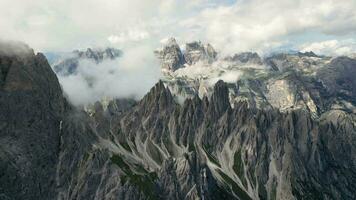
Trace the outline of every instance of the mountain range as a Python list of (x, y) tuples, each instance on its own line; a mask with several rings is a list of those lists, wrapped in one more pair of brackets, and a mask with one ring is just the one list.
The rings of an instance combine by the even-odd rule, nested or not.
[(16, 48), (23, 51), (9, 51), (3, 44), (0, 48), (0, 85), (0, 200), (25, 199), (176, 199), (202, 199), (356, 199), (356, 123), (355, 109), (356, 97), (356, 60), (349, 57), (330, 57), (317, 55), (312, 52), (298, 53), (281, 53), (262, 58), (256, 53), (248, 52), (222, 57), (211, 45), (198, 42), (186, 43), (184, 50), (171, 38), (163, 48), (154, 52), (161, 62), (162, 78), (141, 100), (123, 99), (113, 99), (104, 105), (100, 102), (94, 103), (90, 112), (72, 105), (63, 94), (56, 74), (75, 73), (74, 63), (82, 56), (100, 63), (102, 59), (119, 58), (119, 54), (97, 54), (88, 49), (85, 53), (76, 52), (73, 62), (63, 61), (52, 69), (45, 56), (22, 44), (17, 44)]

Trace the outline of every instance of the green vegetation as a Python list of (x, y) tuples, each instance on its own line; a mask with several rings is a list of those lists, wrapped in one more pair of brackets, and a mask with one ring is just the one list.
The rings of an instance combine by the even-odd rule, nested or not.
[(111, 158), (111, 161), (119, 167), (126, 173), (130, 172), (130, 168), (129, 165), (126, 164), (121, 157), (122, 156), (117, 155), (113, 155)]
[(135, 173), (130, 167), (122, 158), (120, 155), (114, 155), (111, 157), (111, 161), (119, 167), (125, 174), (120, 177), (121, 181), (122, 186), (123, 185), (127, 182), (135, 186), (146, 196), (148, 200), (153, 200), (158, 198), (155, 192), (156, 184), (155, 186), (155, 181), (157, 178), (157, 174), (154, 172), (149, 172), (141, 166), (140, 165), (136, 165), (133, 167), (135, 171), (137, 171), (140, 173)]
[(132, 153), (132, 150), (129, 145), (126, 141), (123, 142), (119, 141), (119, 144), (126, 150)]
[(170, 155), (174, 155), (174, 145), (170, 138), (165, 135), (163, 138), (163, 141), (164, 145), (169, 153)]
[(276, 200), (277, 194), (277, 187), (275, 182), (272, 187), (272, 190), (270, 195), (270, 199), (272, 200)]
[(155, 162), (160, 165), (163, 163), (164, 158), (163, 158), (161, 153), (160, 150), (156, 147), (157, 146), (150, 141), (152, 140), (148, 140), (147, 147), (148, 152)]
[[(127, 142), (128, 141), (123, 141), (119, 140), (119, 144), (126, 150), (132, 153), (132, 150)], [(123, 133), (121, 129), (122, 128), (118, 128), (117, 133), (117, 135), (119, 135)], [(114, 141), (114, 138), (110, 139), (113, 141)]]
[(196, 151), (195, 146), (196, 145), (192, 142), (191, 141), (188, 145), (188, 151), (191, 152)]
[(203, 149), (206, 154), (208, 157), (209, 161), (210, 161), (216, 165), (220, 167), (221, 167), (220, 163), (219, 163), (217, 158), (216, 158), (207, 151), (207, 149), (208, 149), (210, 148), (206, 146), (208, 145), (203, 145)]
[(83, 156), (83, 160), (86, 162), (89, 158), (89, 156), (90, 156), (88, 152), (85, 152)]
[(239, 186), (239, 185), (228, 176), (220, 170), (218, 168), (218, 172), (224, 180), (225, 183), (231, 186), (232, 191), (242, 200), (252, 200), (250, 196), (242, 189)]
[(246, 188), (247, 186), (247, 181), (245, 177), (244, 170), (245, 172), (243, 161), (242, 163), (241, 154), (241, 150), (239, 150), (235, 152), (234, 157), (234, 162), (233, 169), (235, 173), (240, 179), (242, 183)]
[(257, 181), (256, 183), (256, 178), (254, 174), (254, 168), (250, 167), (248, 171), (248, 173), (249, 177), (252, 182), (253, 186), (256, 187)]

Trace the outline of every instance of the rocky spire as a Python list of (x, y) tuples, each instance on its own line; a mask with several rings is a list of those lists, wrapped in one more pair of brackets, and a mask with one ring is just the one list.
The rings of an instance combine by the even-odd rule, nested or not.
[(155, 51), (156, 56), (160, 59), (161, 63), (161, 68), (164, 69), (171, 71), (174, 71), (180, 68), (185, 64), (185, 60), (180, 48), (175, 39), (176, 38), (170, 38), (165, 45), (162, 50)]
[(87, 50), (83, 51), (81, 51), (77, 50), (73, 51), (73, 57), (66, 58), (62, 60), (57, 64), (53, 66), (54, 71), (58, 74), (64, 76), (72, 75), (77, 73), (77, 69), (79, 64), (80, 59), (87, 59), (92, 61), (98, 64), (106, 60), (113, 60), (121, 56), (122, 55), (122, 51), (118, 49), (113, 48), (99, 49), (94, 49), (88, 48)]
[(161, 80), (160, 80), (144, 97), (140, 102), (140, 104), (144, 110), (144, 113), (157, 112), (163, 111), (168, 109), (174, 105), (174, 100), (172, 95), (169, 89), (165, 87), (165, 86)]
[(200, 61), (202, 62), (211, 63), (216, 60), (217, 54), (217, 53), (213, 47), (209, 44), (205, 45), (200, 42), (195, 41), (186, 44), (186, 49), (184, 55), (185, 58), (187, 62), (187, 64), (192, 65)]
[(239, 53), (232, 56), (226, 57), (225, 60), (235, 62), (245, 63), (261, 65), (263, 64), (262, 58), (256, 53), (254, 52), (241, 52), (243, 53)]
[(221, 80), (219, 80), (215, 85), (213, 91), (213, 93), (210, 100), (209, 109), (217, 118), (221, 116), (229, 107), (230, 109), (230, 105), (228, 93), (228, 88), (225, 82)]

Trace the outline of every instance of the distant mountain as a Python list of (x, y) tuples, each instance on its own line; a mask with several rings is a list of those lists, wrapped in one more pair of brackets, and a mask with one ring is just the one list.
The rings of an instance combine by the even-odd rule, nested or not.
[[(245, 100), (250, 108), (259, 109), (270, 109), (275, 108), (284, 111), (303, 109), (317, 116), (329, 110), (333, 107), (338, 107), (346, 111), (356, 113), (356, 109), (352, 103), (356, 97), (351, 87), (342, 89), (343, 93), (331, 95), (328, 91), (341, 87), (344, 82), (349, 80), (345, 67), (351, 72), (356, 62), (351, 58), (345, 58), (341, 57), (335, 58), (317, 55), (313, 52), (281, 53), (262, 58), (257, 53), (251, 52), (244, 52), (225, 57), (221, 57), (214, 51), (214, 56), (197, 56), (194, 62), (186, 62), (178, 68), (172, 69), (167, 68), (165, 63), (172, 60), (159, 57), (161, 59), (163, 76), (162, 80), (170, 89), (175, 96), (182, 101), (187, 98), (193, 98), (196, 94), (201, 98), (211, 95), (215, 83), (220, 79), (226, 81), (229, 89), (229, 99), (232, 106), (236, 103)], [(199, 44), (201, 45), (192, 45), (199, 49), (203, 49), (201, 43), (196, 42), (186, 44)], [(162, 54), (167, 54), (164, 46)], [(180, 52), (179, 46), (175, 46), (176, 50)], [(187, 52), (184, 52), (184, 60), (187, 56)], [(337, 78), (332, 76), (341, 76)], [(334, 72), (330, 72), (331, 68)]]
[(121, 56), (122, 55), (122, 51), (118, 49), (113, 48), (99, 49), (93, 49), (89, 48), (85, 51), (82, 51), (76, 50), (71, 53), (64, 56), (57, 56), (57, 58), (55, 54), (47, 54), (49, 58), (54, 59), (56, 58), (58, 60), (53, 64), (53, 68), (57, 75), (58, 74), (64, 76), (69, 76), (67, 75), (75, 74), (77, 71), (78, 66), (81, 59), (85, 59), (90, 60), (96, 63), (100, 63), (104, 61), (105, 60), (112, 60), (117, 58)]
[[(29, 47), (20, 46), (26, 50), (19, 52), (7, 52), (0, 44), (0, 199), (26, 199), (30, 200), (45, 199), (171, 199), (176, 200), (251, 199), (356, 199), (356, 115), (354, 111), (356, 90), (356, 60), (348, 57), (327, 58), (310, 54), (284, 54), (263, 58), (254, 53), (245, 53), (226, 59), (222, 58), (209, 47), (198, 42), (193, 44), (192, 50), (182, 53), (174, 43), (164, 52), (160, 52), (164, 76), (141, 100), (117, 99), (102, 103), (98, 102), (85, 111), (70, 105), (63, 95), (56, 76), (42, 53), (35, 54)], [(175, 65), (182, 59), (186, 60), (183, 65)]]
[(156, 56), (160, 59), (162, 68), (170, 71), (174, 71), (180, 68), (184, 67), (184, 65), (190, 65), (194, 64), (198, 62), (204, 62), (211, 63), (216, 60), (217, 53), (214, 49), (210, 44), (204, 45), (200, 42), (192, 42), (186, 44), (186, 48), (184, 52), (182, 52), (179, 46), (174, 38), (170, 38), (164, 47), (160, 50), (155, 51)]

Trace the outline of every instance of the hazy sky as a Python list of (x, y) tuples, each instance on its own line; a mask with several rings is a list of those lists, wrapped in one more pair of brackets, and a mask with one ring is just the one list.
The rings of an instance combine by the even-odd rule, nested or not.
[[(36, 51), (48, 52), (69, 51), (91, 47), (103, 47), (110, 46), (124, 50), (123, 56), (116, 60), (102, 63), (98, 65), (84, 60), (80, 62), (78, 74), (67, 77), (59, 76), (59, 80), (70, 101), (76, 105), (91, 103), (104, 97), (131, 97), (140, 98), (157, 82), (160, 76), (160, 69), (157, 60), (153, 54), (153, 50), (161, 46), (169, 37), (175, 37), (180, 44), (195, 40), (211, 43), (221, 55), (236, 53), (243, 51), (256, 51), (263, 54), (276, 51), (287, 50), (313, 51), (319, 54), (332, 55), (353, 54), (356, 50), (356, 0), (213, 0), (0, 0), (0, 40), (11, 40), (22, 41), (30, 45)], [(94, 82), (90, 87), (87, 82), (88, 78)]]
[(225, 0), (221, 1), (213, 0), (30, 0), (0, 0), (0, 38), (5, 39), (25, 41), (37, 51), (56, 51), (69, 50), (91, 46), (111, 46), (123, 48), (143, 43), (158, 47), (160, 41), (172, 36), (176, 37), (180, 43), (193, 40), (200, 40), (211, 43), (218, 49), (224, 53), (230, 53), (249, 50), (264, 52), (276, 49), (290, 49), (313, 50), (319, 53), (344, 54), (355, 50), (356, 22), (356, 0)]

